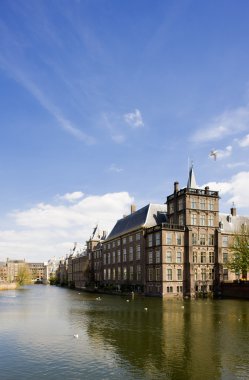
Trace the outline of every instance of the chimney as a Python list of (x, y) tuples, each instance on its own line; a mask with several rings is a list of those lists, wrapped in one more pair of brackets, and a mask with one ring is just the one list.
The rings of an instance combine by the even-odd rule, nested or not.
[(136, 206), (137, 205), (133, 204), (131, 206), (131, 214), (133, 214), (136, 210)]
[(234, 216), (236, 216), (237, 212), (236, 211), (236, 207), (233, 206), (230, 210), (231, 211), (231, 215)]
[(174, 193), (178, 192), (179, 190), (179, 182), (175, 181), (177, 182), (174, 182)]
[(205, 189), (205, 194), (208, 194), (209, 190), (209, 186), (206, 186)]

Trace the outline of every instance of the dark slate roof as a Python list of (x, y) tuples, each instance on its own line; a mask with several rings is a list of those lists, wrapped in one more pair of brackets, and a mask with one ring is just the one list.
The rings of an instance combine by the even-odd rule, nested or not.
[(125, 217), (117, 221), (114, 227), (109, 235), (107, 239), (108, 240), (123, 234), (127, 233), (140, 227), (151, 227), (155, 225), (167, 222), (167, 206), (158, 204), (148, 204), (148, 205)]
[(234, 216), (227, 214), (222, 214), (222, 212), (219, 216), (219, 220), (221, 223), (221, 232), (228, 233), (232, 233), (241, 231), (240, 230), (242, 225), (247, 225), (247, 229), (249, 225), (249, 217), (243, 216)]

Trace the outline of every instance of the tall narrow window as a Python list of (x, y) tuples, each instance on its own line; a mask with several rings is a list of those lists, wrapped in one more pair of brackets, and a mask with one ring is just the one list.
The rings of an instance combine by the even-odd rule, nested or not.
[(171, 232), (167, 232), (166, 237), (166, 244), (171, 245), (172, 243), (172, 233)]
[(181, 263), (182, 261), (182, 255), (181, 251), (177, 251), (177, 261), (176, 259), (177, 263)]
[(167, 279), (168, 281), (172, 281), (172, 269), (167, 269)]
[(152, 237), (153, 237), (151, 233), (149, 236), (148, 234), (148, 246), (151, 247), (153, 243), (152, 241)]
[(155, 237), (155, 243), (156, 245), (160, 245), (161, 241), (160, 234), (160, 232), (156, 232)]
[(167, 263), (171, 263), (172, 261), (172, 252), (171, 251), (167, 251), (166, 254), (166, 261)]
[(191, 216), (191, 223), (192, 225), (196, 225), (197, 221), (197, 215), (194, 213), (192, 213)]

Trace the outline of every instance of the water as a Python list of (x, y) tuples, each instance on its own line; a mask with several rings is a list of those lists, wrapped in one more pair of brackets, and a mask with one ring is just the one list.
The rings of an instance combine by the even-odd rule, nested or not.
[[(0, 292), (0, 376), (1, 380), (30, 379), (113, 379), (168, 379), (181, 380), (249, 379), (249, 302), (236, 300), (200, 300), (196, 301), (164, 300), (153, 298), (145, 298), (126, 301), (127, 298), (103, 295), (100, 301), (96, 300), (97, 295), (90, 294), (49, 286), (37, 285), (14, 291)], [(78, 334), (78, 338), (73, 337)]]

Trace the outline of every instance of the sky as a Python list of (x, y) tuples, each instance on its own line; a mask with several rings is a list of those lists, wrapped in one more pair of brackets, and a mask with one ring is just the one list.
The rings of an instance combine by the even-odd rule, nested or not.
[(10, 258), (38, 262), (65, 256), (76, 241), (80, 251), (98, 223), (100, 229), (110, 232), (116, 220), (127, 214), (133, 202), (138, 208), (150, 203), (163, 203), (172, 192), (174, 181), (179, 181), (181, 189), (187, 186), (189, 164), (193, 162), (198, 187), (209, 185), (211, 189), (220, 191), (220, 211), (228, 214), (233, 201), (240, 215), (249, 215), (249, 49), (248, 45), (249, 27), (249, 2), (245, 0), (178, 0), (35, 0), (0, 0), (0, 174), (1, 178), (0, 227), (0, 262)]

